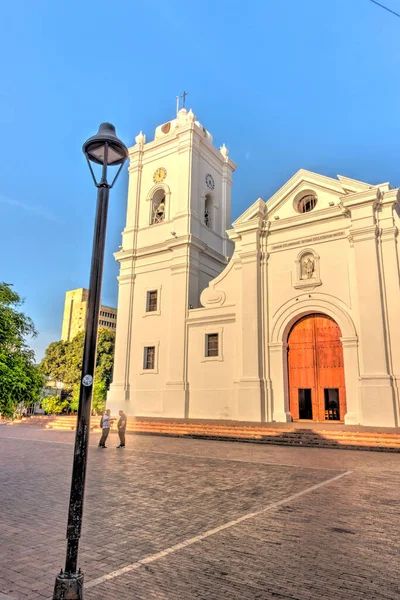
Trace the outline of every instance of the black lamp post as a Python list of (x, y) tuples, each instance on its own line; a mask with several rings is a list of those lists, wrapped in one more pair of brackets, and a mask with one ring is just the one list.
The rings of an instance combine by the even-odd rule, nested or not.
[[(67, 548), (65, 568), (56, 578), (53, 600), (83, 600), (83, 573), (77, 567), (79, 542), (81, 531), (88, 447), (90, 424), (91, 405), (95, 364), (98, 327), (98, 318), (100, 306), (109, 195), (109, 191), (113, 186), (128, 155), (127, 147), (117, 138), (114, 126), (108, 123), (102, 123), (98, 133), (85, 142), (83, 149), (95, 184), (98, 189), (92, 256), (85, 336), (76, 434), (67, 531)], [(111, 185), (107, 180), (107, 167), (120, 165)], [(102, 165), (102, 177), (98, 183), (90, 162)]]

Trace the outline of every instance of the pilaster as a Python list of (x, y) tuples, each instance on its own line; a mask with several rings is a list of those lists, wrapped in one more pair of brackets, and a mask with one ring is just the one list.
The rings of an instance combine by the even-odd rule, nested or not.
[[(125, 408), (126, 402), (130, 401), (130, 370), (131, 358), (133, 307), (135, 279), (133, 274), (118, 277), (119, 284), (118, 295), (118, 309), (114, 364), (113, 379), (110, 389), (107, 395), (107, 406), (114, 412)], [(126, 323), (126, 327), (117, 327), (120, 322)]]
[(345, 424), (352, 425), (361, 423), (361, 417), (360, 400), (358, 392), (359, 377), (358, 356), (358, 337), (342, 337), (341, 340), (343, 350), (344, 370), (345, 376), (346, 398), (347, 412), (344, 417)]
[(188, 291), (189, 267), (188, 262), (178, 262), (171, 264), (170, 269), (171, 280), (170, 285), (173, 292), (173, 301), (170, 305), (168, 340), (169, 347), (168, 352), (168, 359), (167, 380), (165, 384), (165, 389), (163, 393), (163, 416), (173, 418), (183, 418), (187, 416), (188, 409), (187, 404), (187, 394), (188, 388), (186, 376), (186, 359), (187, 355), (186, 340), (186, 322)]
[(362, 424), (367, 425), (395, 426), (394, 398), (392, 382), (389, 372), (388, 355), (388, 343), (384, 311), (384, 293), (378, 248), (378, 237), (379, 231), (376, 218), (376, 210), (380, 197), (380, 191), (376, 188), (352, 196), (348, 202), (344, 202), (345, 206), (351, 210), (351, 218), (352, 224), (350, 232), (354, 248), (355, 269), (357, 284), (359, 331), (360, 383), (359, 387), (360, 409), (362, 416)]
[(395, 397), (395, 416), (397, 426), (400, 421), (400, 400), (399, 396), (400, 384), (400, 313), (399, 309), (400, 287), (400, 272), (397, 247), (399, 231), (394, 222), (393, 212), (398, 202), (398, 190), (392, 190), (385, 193), (380, 203), (378, 212), (379, 228), (379, 239), (381, 258), (381, 266), (383, 285), (383, 293), (386, 333), (387, 338), (389, 370), (392, 380)]
[(257, 229), (243, 235), (242, 246), (243, 250), (240, 254), (242, 281), (241, 287), (242, 293), (241, 337), (242, 349), (242, 357), (241, 372), (238, 384), (238, 420), (260, 421), (263, 412), (265, 392), (261, 375), (261, 344), (260, 335), (261, 285), (259, 238), (259, 233)]
[(273, 421), (278, 422), (288, 422), (292, 421), (289, 405), (288, 372), (288, 363), (287, 358), (288, 348), (288, 344), (284, 342), (275, 342), (269, 344), (269, 356), (271, 373), (273, 374), (272, 403), (273, 410), (272, 415)]

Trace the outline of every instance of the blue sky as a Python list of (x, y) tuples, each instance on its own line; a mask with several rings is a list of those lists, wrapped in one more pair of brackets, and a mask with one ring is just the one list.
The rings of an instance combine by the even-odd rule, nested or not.
[[(15, 285), (16, 290), (26, 298), (25, 311), (34, 319), (41, 336), (32, 342), (39, 360), (49, 342), (60, 338), (64, 291), (88, 285), (96, 193), (81, 150), (82, 142), (96, 132), (101, 121), (111, 121), (126, 144), (131, 145), (140, 129), (151, 139), (156, 126), (174, 117), (176, 95), (188, 89), (187, 105), (213, 135), (216, 146), (225, 142), (238, 165), (233, 186), (233, 220), (259, 196), (266, 199), (301, 167), (334, 177), (337, 173), (373, 183), (390, 180), (393, 186), (400, 185), (400, 44), (400, 19), (367, 0), (185, 0), (115, 0), (84, 0), (16, 0), (3, 3), (0, 30), (1, 75), (0, 80), (0, 129), (3, 141), (0, 147), (0, 279)], [(112, 255), (120, 243), (125, 220), (127, 177), (124, 172), (111, 195), (102, 302), (116, 306), (118, 266)], [(382, 0), (389, 7), (400, 12), (400, 0)]]

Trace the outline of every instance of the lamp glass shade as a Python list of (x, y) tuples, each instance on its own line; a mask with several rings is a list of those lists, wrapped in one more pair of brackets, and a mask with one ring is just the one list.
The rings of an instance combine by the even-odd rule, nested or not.
[(105, 148), (108, 147), (107, 156), (107, 165), (118, 165), (123, 163), (126, 159), (128, 155), (128, 151), (125, 145), (118, 138), (115, 131), (115, 127), (109, 123), (104, 123), (100, 125), (98, 133), (94, 136), (88, 139), (83, 146), (83, 151), (92, 162), (103, 165), (105, 160)]

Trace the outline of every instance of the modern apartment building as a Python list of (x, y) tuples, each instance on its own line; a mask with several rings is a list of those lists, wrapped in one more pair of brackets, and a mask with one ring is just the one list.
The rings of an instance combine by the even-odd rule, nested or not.
[[(88, 301), (88, 290), (84, 288), (72, 290), (66, 292), (65, 299), (61, 339), (65, 341), (70, 341), (79, 333), (85, 330), (87, 305)], [(99, 314), (99, 328), (106, 328), (115, 331), (116, 329), (117, 309), (112, 307), (105, 306), (101, 306)]]

